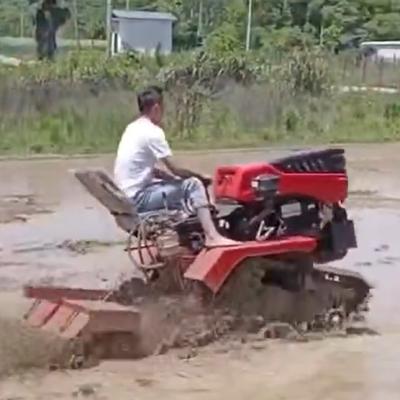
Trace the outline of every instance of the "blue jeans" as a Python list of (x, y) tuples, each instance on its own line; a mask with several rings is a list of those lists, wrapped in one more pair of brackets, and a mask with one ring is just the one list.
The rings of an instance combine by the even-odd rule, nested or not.
[(195, 178), (191, 178), (183, 180), (155, 182), (151, 184), (137, 194), (132, 200), (136, 207), (139, 214), (161, 210), (167, 208), (170, 210), (180, 210), (185, 212), (190, 215), (195, 215), (198, 208), (207, 207), (209, 203), (205, 187), (199, 179)]

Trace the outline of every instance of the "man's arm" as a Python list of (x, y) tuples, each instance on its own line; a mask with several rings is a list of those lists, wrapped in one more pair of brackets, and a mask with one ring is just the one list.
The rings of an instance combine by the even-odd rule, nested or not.
[(155, 178), (160, 179), (166, 181), (171, 181), (176, 179), (176, 176), (173, 175), (163, 170), (156, 167), (155, 167), (153, 171), (153, 174)]
[(167, 157), (165, 157), (160, 160), (165, 166), (172, 174), (181, 178), (184, 179), (195, 177), (201, 180), (205, 185), (209, 185), (211, 182), (211, 178), (208, 177), (202, 174), (200, 174), (185, 168), (179, 166), (171, 156)]
[(206, 186), (211, 183), (211, 179), (203, 175), (179, 166), (173, 159), (171, 150), (168, 143), (165, 138), (165, 135), (162, 129), (156, 129), (149, 138), (149, 147), (156, 159), (164, 165), (170, 173), (175, 176), (184, 179), (195, 177), (201, 180)]

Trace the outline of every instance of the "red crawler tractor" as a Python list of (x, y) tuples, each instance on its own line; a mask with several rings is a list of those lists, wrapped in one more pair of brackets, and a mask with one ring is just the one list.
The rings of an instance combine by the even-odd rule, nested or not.
[[(52, 326), (53, 330), (67, 338), (84, 337), (88, 349), (95, 338), (135, 336), (140, 325), (140, 309), (130, 308), (138, 304), (136, 300), (151, 294), (164, 295), (197, 291), (203, 300), (216, 307), (228, 308), (237, 315), (256, 315), (267, 321), (280, 320), (302, 327), (329, 329), (335, 324), (343, 324), (355, 313), (365, 309), (371, 287), (358, 273), (321, 265), (344, 258), (349, 250), (357, 246), (353, 222), (349, 220), (343, 204), (347, 197), (348, 181), (344, 149), (329, 149), (324, 151), (303, 152), (274, 161), (242, 165), (220, 166), (215, 173), (213, 187), (215, 202), (215, 223), (222, 234), (242, 243), (234, 247), (205, 249), (202, 228), (197, 219), (166, 208), (156, 213), (137, 215), (128, 201), (103, 171), (76, 171), (76, 177), (111, 213), (119, 226), (129, 234), (127, 251), (136, 268), (142, 275), (120, 285), (111, 293), (69, 290), (65, 288), (26, 288), (26, 295), (36, 298), (34, 306), (26, 317), (31, 324), (41, 327)], [(101, 303), (106, 307), (102, 312)]]

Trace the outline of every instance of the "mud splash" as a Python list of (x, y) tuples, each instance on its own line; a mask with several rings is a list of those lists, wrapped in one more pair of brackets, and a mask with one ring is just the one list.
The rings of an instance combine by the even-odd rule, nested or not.
[(29, 370), (36, 369), (42, 369), (46, 370), (53, 365), (61, 364), (62, 360), (65, 343), (60, 339), (48, 334), (31, 329), (19, 322), (4, 318), (0, 318), (0, 380), (6, 376), (25, 373)]

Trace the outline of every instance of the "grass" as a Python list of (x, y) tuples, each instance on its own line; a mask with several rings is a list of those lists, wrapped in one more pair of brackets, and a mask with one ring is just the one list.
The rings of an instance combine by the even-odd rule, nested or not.
[[(194, 131), (184, 133), (177, 131), (175, 115), (172, 105), (166, 115), (166, 129), (173, 148), (186, 150), (233, 147), (251, 147), (273, 143), (295, 144), (314, 143), (395, 141), (400, 139), (400, 102), (397, 96), (377, 93), (345, 94), (319, 99), (309, 97), (274, 99), (268, 88), (256, 87), (245, 89), (236, 87), (226, 97), (210, 103), (204, 110)], [(48, 99), (39, 99), (38, 95), (29, 99), (29, 94), (10, 92), (8, 103), (3, 95), (4, 109), (9, 109), (0, 115), (0, 154), (45, 154), (101, 153), (114, 152), (125, 126), (136, 114), (134, 93), (125, 90), (107, 91), (95, 95), (78, 87), (66, 95), (61, 92), (47, 94)]]
[[(117, 57), (105, 62), (103, 52), (90, 50), (58, 58), (57, 63), (28, 65), (12, 69), (0, 68), (0, 155), (65, 154), (82, 154), (114, 152), (124, 128), (138, 114), (135, 105), (135, 90), (146, 82), (155, 82), (161, 70), (157, 60), (143, 59), (135, 57)], [(184, 150), (236, 147), (252, 147), (273, 144), (296, 144), (393, 141), (400, 140), (400, 101), (398, 95), (372, 92), (348, 93), (323, 93), (318, 96), (304, 93), (295, 95), (285, 82), (287, 78), (259, 75), (256, 83), (246, 87), (228, 80), (216, 98), (201, 97), (201, 103), (188, 108), (186, 100), (191, 98), (191, 88), (186, 87), (181, 94), (174, 81), (166, 95), (167, 108), (165, 126), (169, 138), (174, 148)], [(175, 56), (163, 61), (167, 68), (176, 68)], [(313, 83), (313, 73), (306, 70), (305, 83)], [(337, 74), (338, 58), (331, 70)], [(351, 84), (350, 77), (346, 76), (345, 83)]]
[[(0, 37), (0, 54), (10, 57), (20, 58), (24, 60), (28, 60), (36, 58), (36, 44), (34, 39), (29, 37)], [(60, 53), (66, 53), (77, 48), (77, 41), (70, 39), (66, 39), (58, 38), (57, 43)], [(82, 39), (79, 43), (82, 48), (106, 49), (106, 42), (101, 40), (96, 40)]]

